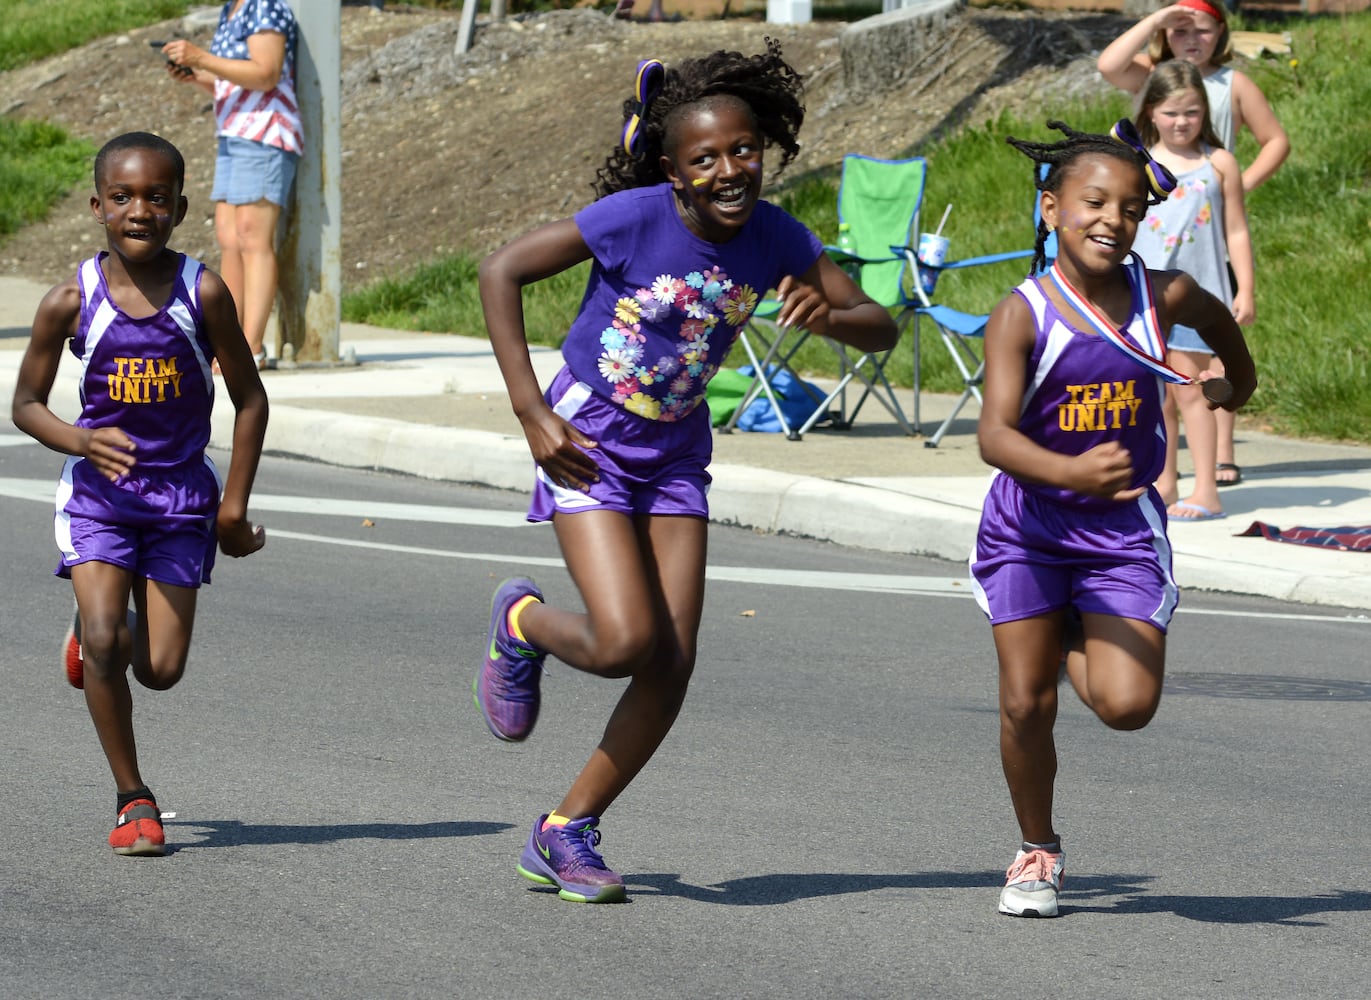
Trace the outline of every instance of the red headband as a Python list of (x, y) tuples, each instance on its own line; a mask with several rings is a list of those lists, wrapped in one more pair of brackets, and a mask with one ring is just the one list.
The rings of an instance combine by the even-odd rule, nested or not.
[(1178, 0), (1176, 6), (1204, 13), (1221, 23), (1225, 23), (1225, 17), (1221, 9), (1205, 0)]

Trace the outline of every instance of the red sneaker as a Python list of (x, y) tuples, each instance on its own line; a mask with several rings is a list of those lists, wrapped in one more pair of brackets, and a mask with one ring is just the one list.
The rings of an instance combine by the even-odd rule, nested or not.
[(109, 838), (109, 842), (115, 853), (126, 856), (162, 856), (165, 852), (165, 837), (159, 809), (154, 800), (141, 798), (131, 802), (120, 811), (116, 825)]
[(63, 640), (62, 651), (63, 662), (67, 681), (73, 688), (82, 689), (84, 685), (84, 662), (81, 650), (80, 619), (79, 610), (74, 613), (72, 622)]

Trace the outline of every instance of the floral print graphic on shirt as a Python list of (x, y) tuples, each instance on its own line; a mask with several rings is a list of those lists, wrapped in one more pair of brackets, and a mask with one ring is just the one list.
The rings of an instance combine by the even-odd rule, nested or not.
[(1173, 202), (1179, 202), (1187, 198), (1201, 198), (1205, 200), (1193, 216), (1193, 220), (1174, 233), (1166, 231), (1164, 221), (1156, 215), (1149, 213), (1143, 223), (1162, 240), (1163, 248), (1169, 252), (1182, 243), (1194, 243), (1196, 229), (1210, 224), (1212, 220), (1212, 206), (1207, 196), (1205, 179), (1199, 178), (1181, 182), (1171, 194), (1169, 200)]
[[(616, 301), (613, 318), (600, 334), (601, 352), (597, 360), (599, 375), (613, 386), (612, 401), (645, 418), (670, 422), (685, 417), (704, 399), (705, 386), (719, 368), (717, 353), (711, 361), (711, 339), (731, 346), (733, 332), (745, 324), (757, 306), (758, 295), (749, 285), (735, 285), (718, 266), (690, 272), (683, 277), (667, 274), (658, 275), (650, 285)], [(655, 358), (644, 356), (647, 339), (641, 328), (646, 322), (665, 334), (676, 324), (675, 352)]]

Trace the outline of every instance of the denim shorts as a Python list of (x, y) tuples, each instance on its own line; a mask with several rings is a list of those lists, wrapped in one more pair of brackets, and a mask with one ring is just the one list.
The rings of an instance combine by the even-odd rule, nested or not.
[(1167, 348), (1173, 350), (1210, 355), (1214, 353), (1212, 349), (1202, 338), (1197, 330), (1180, 324), (1173, 324), (1167, 340)]
[(232, 205), (244, 205), (266, 200), (282, 207), (286, 205), (295, 174), (298, 157), (277, 147), (236, 137), (219, 136), (211, 201), (222, 201)]

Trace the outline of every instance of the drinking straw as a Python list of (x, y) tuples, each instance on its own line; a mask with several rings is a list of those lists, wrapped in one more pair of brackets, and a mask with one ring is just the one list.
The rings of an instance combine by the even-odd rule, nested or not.
[(950, 202), (946, 207), (939, 225), (934, 235), (940, 236), (951, 210), (953, 206)]

